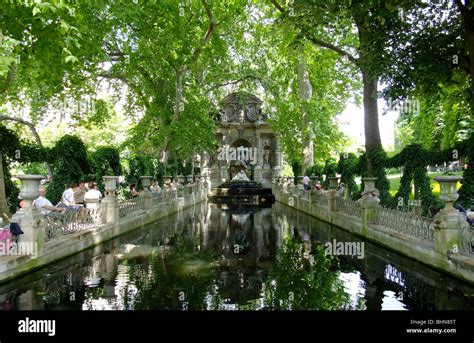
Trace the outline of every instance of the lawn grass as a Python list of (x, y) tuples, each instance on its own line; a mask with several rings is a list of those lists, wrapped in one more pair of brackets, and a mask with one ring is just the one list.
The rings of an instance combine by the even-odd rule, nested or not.
[[(394, 196), (398, 190), (400, 186), (400, 180), (401, 178), (399, 174), (395, 174), (397, 175), (388, 175), (389, 180), (390, 184), (390, 191), (389, 191), (392, 196)], [(434, 180), (434, 179), (435, 178), (433, 177), (447, 175), (443, 173), (427, 173), (431, 180), (430, 179), (430, 183), (432, 188), (432, 191), (435, 196), (439, 196), (440, 190), (439, 183)], [(457, 175), (462, 176), (462, 172), (455, 172), (454, 175)], [(457, 189), (461, 188), (461, 184), (459, 181), (457, 184)], [(412, 192), (413, 190), (413, 181), (412, 183)]]

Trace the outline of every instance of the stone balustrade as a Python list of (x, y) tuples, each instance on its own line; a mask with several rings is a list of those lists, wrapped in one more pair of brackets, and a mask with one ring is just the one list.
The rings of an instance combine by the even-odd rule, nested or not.
[[(12, 216), (12, 222), (17, 222), (25, 233), (19, 236), (19, 243), (31, 243), (36, 250), (27, 256), (16, 256), (0, 257), (0, 282), (27, 273), (32, 266), (37, 267), (65, 257), (147, 224), (196, 204), (207, 199), (207, 188), (204, 183), (189, 183), (181, 186), (176, 190), (164, 190), (159, 193), (149, 191), (151, 176), (141, 176), (141, 182), (144, 188), (138, 197), (119, 201), (117, 191), (118, 176), (104, 176), (105, 196), (102, 201), (94, 200), (86, 200), (85, 207), (76, 211), (56, 212), (52, 215), (44, 216), (31, 204), (37, 198), (40, 181), (44, 177), (37, 175), (25, 175), (17, 177), (22, 181), (22, 190), (21, 195), (27, 205)], [(183, 183), (185, 178), (180, 178)]]
[(474, 229), (469, 227), (465, 216), (451, 206), (458, 197), (456, 186), (461, 177), (438, 177), (434, 179), (440, 183), (441, 194), (440, 198), (446, 203), (446, 207), (433, 218), (420, 215), (419, 201), (413, 201), (412, 212), (385, 208), (380, 206), (379, 193), (375, 186), (376, 179), (372, 178), (363, 179), (365, 186), (362, 196), (358, 201), (336, 196), (335, 187), (337, 183), (337, 178), (330, 178), (330, 191), (323, 192), (312, 189), (304, 192), (295, 187), (287, 187), (287, 183), (272, 183), (272, 189), (276, 200), (289, 206), (371, 240), (398, 252), (445, 271), (470, 282), (474, 282)]

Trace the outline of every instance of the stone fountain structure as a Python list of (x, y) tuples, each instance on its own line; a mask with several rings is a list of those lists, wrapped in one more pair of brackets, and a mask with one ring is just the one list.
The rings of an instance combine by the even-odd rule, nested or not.
[(256, 204), (273, 202), (273, 197), (271, 191), (271, 180), (281, 176), (282, 168), (282, 155), (280, 143), (267, 121), (267, 117), (262, 110), (262, 101), (254, 95), (242, 92), (228, 94), (221, 102), (217, 118), (218, 128), (216, 135), (219, 146), (217, 153), (213, 156), (204, 155), (201, 160), (201, 173), (210, 177), (210, 199), (240, 203)]

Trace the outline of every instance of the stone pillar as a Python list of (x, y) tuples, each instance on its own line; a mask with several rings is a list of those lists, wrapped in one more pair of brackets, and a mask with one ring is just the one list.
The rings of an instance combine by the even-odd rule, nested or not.
[(274, 158), (275, 156), (274, 170), (273, 175), (276, 177), (280, 177), (282, 172), (282, 155), (280, 142), (278, 138), (276, 136), (274, 142), (275, 147)]
[(223, 183), (231, 180), (228, 180), (228, 169), (226, 165), (222, 165), (219, 170), (220, 170), (220, 182)]
[(117, 223), (119, 220), (119, 207), (115, 191), (117, 186), (118, 176), (104, 176), (103, 178), (105, 186), (106, 195), (102, 202), (103, 205), (106, 223)]
[(329, 177), (329, 185), (330, 189), (328, 193), (328, 205), (329, 211), (335, 211), (336, 209), (336, 205), (335, 200), (337, 191), (338, 177)]
[(46, 222), (44, 218), (32, 203), (39, 195), (39, 190), (40, 182), (44, 177), (40, 175), (20, 175), (15, 177), (21, 180), (21, 186), (20, 197), (25, 201), (25, 207), (17, 211), (12, 217), (11, 222), (19, 224), (24, 234), (19, 236), (19, 243), (25, 243), (33, 249), (31, 252), (33, 259), (41, 255), (43, 250), (45, 232)]
[(375, 210), (379, 205), (380, 199), (378, 198), (379, 192), (375, 187), (375, 183), (378, 178), (361, 178), (364, 183), (364, 191), (359, 201), (361, 208), (361, 214), (363, 230), (364, 235), (368, 233), (368, 225), (374, 221), (376, 215)]
[(203, 152), (203, 153), (201, 156), (201, 162), (200, 171), (201, 175), (204, 175), (209, 176), (209, 168), (210, 158), (208, 153), (207, 152)]
[(296, 188), (296, 186), (294, 182), (294, 177), (290, 177), (288, 178), (289, 182), (288, 189), (291, 191)]
[(460, 232), (469, 227), (465, 216), (453, 207), (453, 203), (458, 199), (459, 195), (456, 188), (456, 183), (463, 178), (460, 176), (441, 176), (433, 178), (440, 184), (440, 199), (446, 203), (446, 207), (435, 215), (435, 250), (440, 254), (446, 256), (451, 253), (456, 253), (459, 251), (460, 243)]
[(169, 185), (167, 184), (171, 183), (172, 176), (168, 175), (167, 176), (163, 176), (163, 181), (164, 185)]
[(254, 245), (256, 249), (256, 257), (258, 258), (262, 256), (262, 248), (264, 244), (263, 237), (262, 215), (262, 211), (255, 211), (253, 215), (254, 223), (255, 240)]
[(258, 133), (257, 131), (255, 135), (257, 154), (257, 162), (254, 168), (254, 181), (258, 182), (262, 182), (262, 178), (263, 152), (262, 143), (260, 135), (259, 131)]
[(145, 210), (147, 210), (151, 209), (152, 205), (152, 198), (151, 193), (149, 189), (151, 184), (152, 176), (141, 176), (140, 178), (144, 189), (140, 196), (144, 196), (144, 206)]

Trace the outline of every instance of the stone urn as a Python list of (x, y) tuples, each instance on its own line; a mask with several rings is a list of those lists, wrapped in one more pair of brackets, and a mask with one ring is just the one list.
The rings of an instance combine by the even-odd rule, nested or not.
[(148, 190), (151, 185), (151, 180), (154, 178), (151, 176), (140, 176), (140, 179), (143, 187)]
[(24, 200), (25, 204), (24, 210), (33, 209), (32, 202), (39, 196), (39, 192), (40, 182), (45, 177), (41, 175), (18, 175), (14, 177), (20, 179), (21, 183), (20, 197)]
[(373, 208), (379, 205), (380, 201), (379, 195), (380, 195), (379, 191), (376, 189), (375, 184), (378, 179), (379, 178), (362, 178), (362, 180), (364, 184), (364, 190), (361, 195), (360, 204), (362, 208)]
[(462, 180), (462, 176), (438, 176), (433, 179), (438, 182), (440, 186), (440, 199), (446, 203), (446, 207), (449, 211), (453, 210), (454, 212), (453, 204), (459, 197), (457, 190), (456, 185), (458, 181)]
[(370, 177), (366, 178), (362, 178), (362, 180), (364, 183), (364, 192), (378, 192), (378, 191), (375, 186), (375, 184), (378, 179), (379, 178), (375, 178)]
[(179, 183), (179, 184), (183, 185), (185, 182), (185, 177), (183, 175), (179, 175), (178, 174), (177, 179)]
[(329, 188), (332, 189), (336, 189), (338, 185), (339, 177), (333, 176), (335, 177), (328, 177), (329, 181)]
[(112, 196), (115, 195), (116, 187), (117, 189), (117, 182), (119, 178), (118, 176), (103, 176), (103, 178), (105, 186), (105, 191), (106, 191), (108, 196)]
[(459, 196), (457, 192), (456, 185), (458, 181), (462, 180), (462, 176), (440, 176), (434, 178), (440, 185), (440, 197), (446, 204), (445, 208), (441, 209), (435, 216), (435, 250), (443, 255), (455, 254), (459, 252), (459, 247), (464, 247), (463, 249), (471, 250), (471, 237), (462, 237), (464, 233), (469, 231), (469, 225), (466, 219), (466, 216), (453, 207), (453, 203), (457, 200)]
[(194, 176), (192, 175), (187, 175), (187, 183), (192, 183), (194, 179)]

